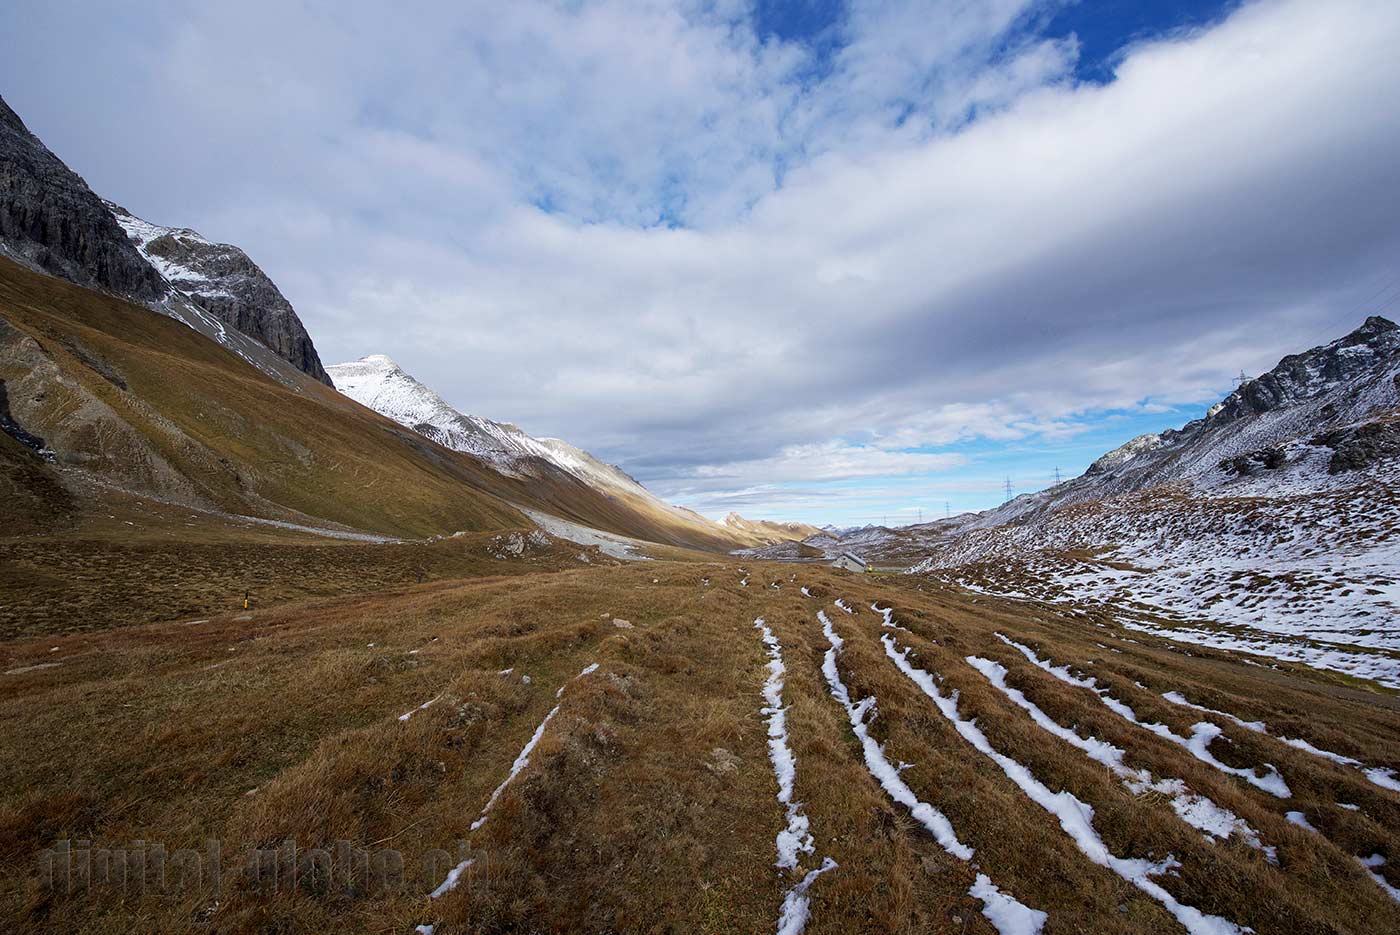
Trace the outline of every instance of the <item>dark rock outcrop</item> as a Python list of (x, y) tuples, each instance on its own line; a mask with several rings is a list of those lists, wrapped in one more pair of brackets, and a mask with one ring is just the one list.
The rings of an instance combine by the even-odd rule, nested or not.
[(1207, 417), (1207, 424), (1231, 421), (1246, 415), (1269, 412), (1320, 396), (1340, 384), (1352, 383), (1393, 366), (1400, 353), (1400, 326), (1380, 316), (1371, 316), (1356, 330), (1329, 344), (1283, 358), (1273, 369), (1257, 378), (1245, 382)]
[(147, 224), (99, 197), (34, 135), (4, 100), (0, 98), (0, 253), (31, 267), (85, 287), (102, 290), (177, 317), (247, 357), (233, 345), (237, 337), (205, 329), (172, 307), (192, 302), (218, 322), (256, 340), (301, 371), (327, 385), (332, 385), (310, 338), (289, 302), (256, 264), (237, 247), (211, 243), (190, 230), (162, 228)]
[(1220, 467), (1225, 473), (1243, 477), (1256, 475), (1262, 471), (1276, 470), (1286, 464), (1286, 457), (1282, 449), (1271, 447), (1257, 450), (1222, 460)]
[(1400, 422), (1379, 420), (1328, 432), (1311, 439), (1312, 444), (1331, 448), (1333, 452), (1328, 465), (1329, 473), (1334, 475), (1348, 471), (1363, 469), (1375, 463), (1400, 457)]
[(243, 250), (233, 245), (211, 242), (190, 229), (161, 227), (138, 218), (121, 206), (106, 201), (105, 205), (142, 255), (176, 288), (225, 324), (256, 339), (303, 372), (329, 386), (333, 385), (308, 333), (289, 302), (272, 281)]
[(97, 195), (90, 190), (85, 181), (56, 157), (24, 124), (4, 100), (0, 98), (0, 243), (12, 257), (33, 267), (87, 287), (96, 288), (144, 303), (157, 301), (169, 292), (169, 287), (130, 242)]

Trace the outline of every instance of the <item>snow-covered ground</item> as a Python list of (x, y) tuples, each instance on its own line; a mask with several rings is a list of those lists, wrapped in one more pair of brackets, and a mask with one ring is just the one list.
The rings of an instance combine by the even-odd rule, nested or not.
[(1328, 474), (1326, 449), (1300, 443), (1287, 449), (1291, 463), (1266, 481), (1260, 477), (1161, 488), (1054, 511), (1029, 524), (970, 530), (910, 570), (993, 595), (1110, 608), (1126, 626), (1174, 639), (1295, 661), (1400, 687), (1400, 495), (1400, 468), (1390, 463), (1364, 473)]

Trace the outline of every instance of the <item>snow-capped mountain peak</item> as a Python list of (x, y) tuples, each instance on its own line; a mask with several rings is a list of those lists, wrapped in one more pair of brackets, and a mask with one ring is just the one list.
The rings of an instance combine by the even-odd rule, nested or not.
[(401, 424), (449, 448), (471, 454), (490, 463), (498, 470), (513, 476), (526, 476), (530, 471), (521, 463), (528, 458), (541, 456), (537, 442), (513, 426), (461, 413), (451, 406), (436, 393), (404, 371), (394, 360), (385, 355), (376, 354), (327, 368), (336, 386), (343, 394)]

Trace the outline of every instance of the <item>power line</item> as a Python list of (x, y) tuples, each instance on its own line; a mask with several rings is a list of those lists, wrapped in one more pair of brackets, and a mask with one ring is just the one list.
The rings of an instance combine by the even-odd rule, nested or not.
[(1013, 498), (1013, 485), (1008, 475), (1005, 481), (1004, 486), (1007, 502)]

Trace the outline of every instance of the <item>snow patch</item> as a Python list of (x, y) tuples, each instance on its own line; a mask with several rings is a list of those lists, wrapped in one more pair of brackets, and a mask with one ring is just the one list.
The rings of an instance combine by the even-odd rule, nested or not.
[(993, 761), (1030, 799), (1057, 818), (1062, 828), (1083, 854), (1093, 862), (1108, 869), (1163, 905), (1193, 935), (1237, 935), (1244, 930), (1225, 919), (1206, 914), (1179, 901), (1150, 877), (1166, 873), (1178, 865), (1171, 857), (1159, 862), (1118, 857), (1112, 853), (1092, 826), (1093, 808), (1067, 791), (1052, 792), (1022, 764), (995, 750), (975, 723), (961, 717), (957, 708), (957, 692), (945, 696), (930, 674), (908, 662), (908, 650), (898, 650), (893, 636), (885, 634), (880, 637), (886, 654), (904, 674), (924, 692), (964, 740)]
[[(868, 721), (874, 719), (876, 700), (873, 695), (854, 703), (839, 673), (837, 658), (844, 644), (824, 612), (818, 611), (817, 615), (829, 644), (823, 659), (822, 670), (833, 698), (845, 709), (853, 731), (861, 744), (867, 769), (892, 799), (908, 808), (912, 816), (929, 831), (944, 850), (960, 860), (971, 861), (974, 851), (959, 840), (946, 816), (930, 804), (921, 801), (899, 775), (901, 770), (888, 761), (880, 744), (868, 734)], [(981, 900), (979, 893), (995, 893), (995, 903), (983, 902), (992, 912), (983, 911), (1003, 935), (1015, 935), (1027, 931), (1034, 933), (1039, 929), (1002, 928), (1001, 924), (1015, 925), (1040, 915), (1042, 924), (1044, 914), (1023, 905), (1003, 893), (980, 875), (968, 893)]]
[(1224, 773), (1241, 778), (1250, 784), (1279, 798), (1290, 798), (1291, 792), (1283, 778), (1272, 765), (1266, 764), (1262, 774), (1256, 770), (1232, 767), (1218, 760), (1209, 749), (1210, 743), (1222, 734), (1221, 728), (1210, 722), (1198, 722), (1192, 726), (1192, 734), (1188, 737), (1179, 736), (1163, 723), (1141, 721), (1133, 709), (1098, 686), (1095, 679), (1076, 676), (1066, 666), (1056, 666), (1038, 656), (1028, 647), (997, 633), (997, 638), (1019, 651), (1030, 662), (1063, 682), (1092, 691), (1104, 705), (1124, 719), (1185, 749), (1197, 759)]

